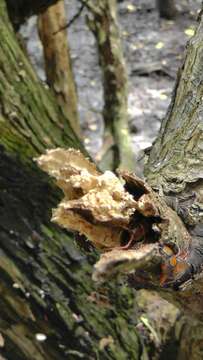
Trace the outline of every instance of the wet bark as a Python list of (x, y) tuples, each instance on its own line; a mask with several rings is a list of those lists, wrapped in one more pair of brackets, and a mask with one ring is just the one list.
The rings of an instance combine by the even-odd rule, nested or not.
[(104, 102), (104, 108), (103, 110), (105, 126), (105, 132), (104, 141), (111, 133), (116, 147), (116, 151), (114, 155), (114, 169), (119, 166), (121, 168), (131, 170), (135, 170), (135, 163), (133, 156), (129, 131), (128, 126), (128, 104), (127, 106), (128, 96), (127, 73), (121, 43), (116, 11), (116, 1), (102, 0), (93, 1), (89, 0), (81, 1), (87, 6), (90, 11), (90, 16), (88, 22), (90, 28), (95, 36), (98, 49), (99, 61), (103, 76)]
[(51, 6), (39, 15), (38, 20), (38, 28), (41, 41), (43, 46), (45, 67), (47, 82), (55, 95), (61, 109), (64, 114), (71, 125), (75, 133), (80, 134), (79, 118), (77, 108), (77, 98), (76, 87), (73, 74), (68, 41), (66, 29), (61, 31), (66, 22), (65, 10), (64, 5), (64, 1), (60, 0), (57, 4)]

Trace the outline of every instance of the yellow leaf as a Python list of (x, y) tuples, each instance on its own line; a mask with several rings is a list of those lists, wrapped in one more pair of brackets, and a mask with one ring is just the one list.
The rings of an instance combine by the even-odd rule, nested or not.
[(132, 12), (136, 11), (136, 6), (135, 6), (132, 4), (128, 4), (127, 6), (127, 10), (130, 12)]
[(90, 130), (95, 131), (97, 130), (97, 124), (90, 124), (88, 127)]
[(191, 37), (195, 34), (195, 30), (191, 28), (187, 28), (189, 29), (185, 29), (184, 33), (188, 36)]
[(161, 42), (158, 42), (155, 46), (156, 49), (162, 49), (164, 47), (164, 43), (160, 41)]
[(166, 100), (167, 99), (167, 95), (163, 93), (160, 93), (160, 96), (159, 96), (161, 100)]
[(133, 44), (130, 44), (130, 48), (133, 50), (137, 50), (137, 45)]
[(90, 143), (90, 139), (89, 138), (85, 138), (84, 141), (85, 144), (89, 144)]
[(123, 32), (122, 30), (122, 35), (125, 37), (129, 36), (129, 32), (128, 32), (124, 30)]

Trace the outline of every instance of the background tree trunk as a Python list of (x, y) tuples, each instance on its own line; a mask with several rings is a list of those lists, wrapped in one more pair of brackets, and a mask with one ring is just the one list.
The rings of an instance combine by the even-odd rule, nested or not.
[(95, 36), (98, 49), (99, 61), (103, 76), (104, 104), (103, 115), (104, 113), (105, 131), (104, 142), (111, 133), (116, 149), (114, 156), (114, 169), (118, 167), (124, 168), (130, 170), (135, 170), (135, 162), (133, 155), (128, 125), (128, 92), (126, 67), (124, 59), (117, 20), (117, 15), (116, 0), (98, 0), (94, 1), (90, 0), (81, 1), (86, 4), (86, 5), (90, 11), (90, 16), (88, 22), (90, 28)]
[(35, 14), (39, 14), (41, 12), (49, 6), (56, 3), (59, 0), (34, 0), (36, 1), (30, 0), (6, 0), (7, 7), (9, 16), (15, 29), (18, 29), (21, 24), (30, 16)]
[(177, 10), (175, 4), (175, 0), (156, 0), (156, 1), (160, 16), (161, 17), (168, 19), (174, 19), (177, 14)]
[(77, 98), (76, 87), (72, 70), (67, 34), (66, 30), (61, 30), (64, 26), (66, 22), (64, 0), (60, 0), (56, 4), (49, 7), (49, 8), (39, 15), (38, 20), (38, 27), (40, 38), (42, 42), (44, 52), (45, 70), (48, 84), (53, 91), (62, 111), (69, 121), (75, 133), (80, 134), (79, 118), (77, 108)]

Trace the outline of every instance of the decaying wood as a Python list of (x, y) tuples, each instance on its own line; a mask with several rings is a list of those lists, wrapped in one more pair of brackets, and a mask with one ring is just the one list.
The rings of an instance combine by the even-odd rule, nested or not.
[[(57, 182), (64, 192), (65, 198), (60, 204), (59, 208), (54, 211), (53, 216), (53, 220), (70, 229), (78, 231), (82, 234), (86, 235), (88, 239), (99, 247), (104, 248), (114, 247), (115, 243), (120, 244), (119, 239), (122, 231), (117, 224), (127, 224), (131, 215), (134, 202), (133, 198), (126, 193), (122, 185), (114, 174), (110, 172), (102, 174), (97, 171), (94, 165), (89, 162), (79, 151), (57, 149), (49, 152), (45, 155), (40, 157), (38, 161), (41, 167), (57, 179)], [(104, 227), (107, 223), (108, 227)]]
[[(147, 278), (139, 273), (140, 281), (152, 286), (173, 286), (177, 287), (190, 278), (192, 274), (189, 257), (192, 238), (177, 213), (167, 206), (164, 200), (143, 181), (133, 174), (119, 171), (119, 178), (108, 170), (102, 175), (80, 152), (73, 149), (66, 150), (60, 149), (54, 149), (37, 159), (38, 165), (52, 176), (56, 178), (58, 186), (63, 190), (65, 197), (59, 205), (53, 212), (52, 220), (67, 229), (78, 232), (91, 242), (93, 246), (105, 252), (95, 268), (94, 278), (104, 280), (119, 273), (135, 270), (135, 277), (137, 272), (153, 268)], [(154, 270), (157, 275), (152, 277)]]
[(146, 245), (142, 245), (141, 249), (133, 250), (130, 249), (128, 250), (117, 249), (107, 252), (101, 256), (100, 260), (94, 265), (93, 279), (97, 282), (101, 283), (106, 281), (120, 274), (126, 274), (131, 272), (135, 272), (138, 268), (138, 272), (141, 269), (146, 271), (149, 270), (153, 271), (153, 268), (161, 263), (161, 258), (157, 244), (148, 244)]

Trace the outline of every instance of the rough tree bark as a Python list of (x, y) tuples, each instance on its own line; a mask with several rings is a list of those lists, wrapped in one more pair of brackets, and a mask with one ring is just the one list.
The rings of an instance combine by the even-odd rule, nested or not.
[(60, 0), (58, 3), (51, 6), (40, 14), (38, 18), (38, 27), (40, 38), (42, 42), (44, 53), (45, 70), (46, 74), (47, 82), (53, 91), (62, 111), (69, 121), (74, 131), (80, 136), (80, 130), (78, 113), (77, 108), (77, 98), (76, 87), (72, 70), (69, 46), (66, 30), (61, 30), (64, 26), (66, 22), (64, 0)]
[[(190, 250), (189, 263), (191, 263), (194, 272), (198, 269), (202, 270), (203, 248), (203, 200), (202, 196), (203, 174), (203, 159), (202, 152), (203, 136), (202, 103), (203, 90), (202, 83), (202, 67), (203, 49), (202, 45), (203, 33), (203, 28), (202, 11), (199, 17), (199, 24), (197, 28), (195, 36), (188, 42), (186, 57), (183, 65), (179, 72), (171, 103), (166, 116), (163, 122), (158, 136), (152, 148), (147, 165), (145, 169), (145, 174), (151, 186), (164, 192), (170, 204), (181, 216), (193, 238)], [(195, 308), (199, 308), (199, 313), (203, 313), (202, 299), (203, 289), (203, 282), (202, 277), (195, 284), (189, 300), (187, 291), (182, 293), (183, 301), (195, 311)]]
[[(0, 0), (0, 145), (0, 225), (0, 247), (1, 301), (0, 330), (5, 342), (1, 339), (0, 355), (8, 359), (75, 359), (79, 358), (90, 359), (134, 359), (147, 358), (146, 350), (138, 337), (135, 326), (136, 320), (133, 291), (127, 287), (104, 287), (96, 291), (91, 280), (91, 265), (94, 261), (93, 257), (83, 258), (73, 245), (73, 236), (50, 223), (50, 209), (55, 206), (61, 196), (47, 177), (38, 170), (31, 159), (48, 148), (57, 147), (74, 147), (84, 151), (82, 146), (72, 131), (49, 91), (40, 83), (20, 48), (8, 20), (4, 1)], [(172, 350), (177, 359), (201, 359), (202, 328), (196, 323), (180, 317), (174, 326), (177, 314), (173, 314), (174, 319), (169, 327), (164, 317), (160, 330), (161, 344), (165, 344), (165, 350)], [(157, 349), (152, 355), (160, 359)], [(163, 335), (162, 325), (169, 330)], [(150, 328), (146, 321), (141, 322), (146, 324), (145, 330)], [(149, 350), (153, 347), (149, 343)]]
[(114, 155), (114, 170), (117, 166), (134, 171), (135, 167), (128, 126), (128, 91), (126, 65), (124, 60), (117, 18), (116, 0), (98, 0), (94, 1), (90, 0), (81, 0), (82, 3), (86, 5), (90, 12), (88, 23), (90, 28), (95, 36), (98, 49), (99, 60), (103, 76), (104, 102), (104, 107), (103, 111), (105, 126), (105, 130), (104, 141), (108, 138), (109, 134), (113, 136), (114, 143), (117, 149)]
[[(114, 288), (104, 288), (97, 293), (91, 281), (91, 270), (92, 256), (87, 259), (81, 256), (73, 244), (73, 236), (50, 224), (51, 209), (54, 205), (59, 195), (49, 180), (38, 171), (32, 160), (34, 156), (43, 152), (47, 147), (70, 146), (84, 150), (68, 124), (49, 91), (41, 84), (19, 46), (6, 15), (5, 2), (0, 0), (0, 101), (1, 105), (0, 122), (0, 162), (1, 166), (0, 179), (0, 228), (1, 248), (0, 252), (1, 300), (0, 331), (6, 344), (0, 348), (0, 353), (8, 359), (75, 359), (79, 358), (90, 359), (100, 358), (105, 359), (124, 359), (128, 356), (137, 359), (142, 349), (134, 324), (129, 322), (129, 318), (134, 316), (133, 304), (134, 300), (130, 290), (124, 287), (121, 293)], [(40, 333), (47, 335), (46, 341), (38, 341)]]

